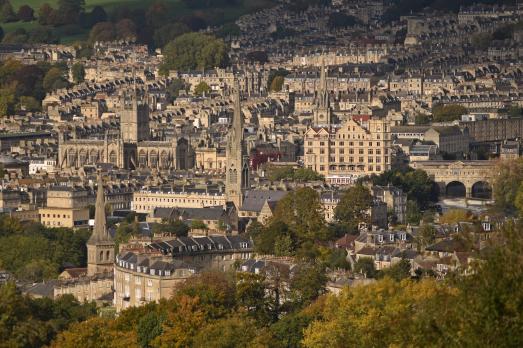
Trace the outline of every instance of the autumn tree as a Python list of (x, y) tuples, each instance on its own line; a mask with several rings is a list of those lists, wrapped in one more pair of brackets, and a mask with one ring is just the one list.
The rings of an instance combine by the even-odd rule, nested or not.
[(433, 225), (429, 224), (422, 224), (417, 231), (416, 238), (415, 238), (418, 250), (418, 251), (422, 251), (423, 250), (428, 246), (435, 242), (436, 236), (436, 230)]
[(282, 76), (276, 76), (272, 81), (271, 83), (270, 90), (274, 92), (278, 92), (282, 90), (283, 85), (284, 81), (284, 77)]
[(17, 14), (18, 19), (24, 22), (29, 22), (33, 20), (34, 20), (34, 11), (30, 6), (26, 5), (23, 5), (19, 7)]

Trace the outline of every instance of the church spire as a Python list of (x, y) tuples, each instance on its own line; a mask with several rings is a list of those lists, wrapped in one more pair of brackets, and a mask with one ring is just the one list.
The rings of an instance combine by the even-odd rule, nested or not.
[(106, 221), (105, 206), (105, 202), (103, 184), (101, 174), (98, 174), (98, 182), (97, 195), (95, 209), (95, 220), (93, 232), (87, 243), (93, 245), (95, 245), (101, 242), (113, 241), (107, 230)]
[(237, 79), (235, 79), (234, 86), (235, 91), (234, 92), (234, 107), (233, 122), (233, 126), (234, 132), (236, 139), (233, 139), (238, 143), (234, 145), (240, 144), (243, 139), (243, 118), (241, 112), (240, 94), (240, 90), (239, 83)]

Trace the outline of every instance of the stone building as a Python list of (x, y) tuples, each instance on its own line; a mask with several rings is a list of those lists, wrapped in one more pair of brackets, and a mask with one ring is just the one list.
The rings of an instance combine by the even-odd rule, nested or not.
[(76, 276), (62, 277), (67, 279), (60, 279), (55, 283), (54, 288), (53, 297), (57, 297), (65, 294), (71, 294), (79, 301), (98, 301), (111, 302), (113, 295), (113, 266), (115, 258), (115, 244), (107, 229), (106, 223), (104, 190), (102, 180), (100, 175), (98, 182), (95, 216), (95, 223), (92, 235), (87, 242), (87, 269), (75, 269)]
[(114, 284), (115, 292), (114, 303), (118, 312), (131, 306), (138, 306), (149, 302), (171, 297), (176, 290), (176, 286), (199, 271), (213, 269), (224, 271), (232, 268), (234, 264), (240, 261), (249, 259), (252, 253), (253, 245), (251, 240), (243, 236), (215, 236), (185, 237), (174, 238), (169, 236), (146, 242), (132, 241), (128, 246), (124, 246), (117, 258), (114, 268), (115, 273)]
[(240, 93), (238, 84), (236, 82), (236, 88), (234, 98), (234, 109), (233, 124), (227, 136), (226, 159), (226, 193), (227, 201), (233, 202), (237, 208), (241, 207), (245, 190), (249, 188), (249, 159), (244, 138), (243, 116), (242, 116), (240, 100)]
[(381, 173), (391, 168), (391, 136), (389, 123), (385, 120), (370, 118), (365, 124), (351, 119), (339, 127), (312, 127), (307, 130), (304, 137), (304, 161), (305, 167), (314, 170), (320, 174), (324, 175), (327, 181), (332, 184), (347, 184), (362, 176)]
[(176, 169), (189, 169), (194, 167), (194, 152), (189, 142), (185, 137), (181, 136), (168, 140), (157, 140), (151, 139), (149, 124), (149, 107), (147, 101), (147, 95), (135, 92), (131, 94), (124, 94), (123, 101), (123, 106), (120, 112), (120, 132), (116, 134), (106, 133), (103, 139), (75, 139), (66, 139), (63, 134), (60, 136), (58, 162), (58, 167), (62, 169), (68, 168), (77, 169), (87, 165), (95, 165), (99, 163), (109, 163), (119, 168), (129, 169), (144, 168), (155, 168), (159, 170)]

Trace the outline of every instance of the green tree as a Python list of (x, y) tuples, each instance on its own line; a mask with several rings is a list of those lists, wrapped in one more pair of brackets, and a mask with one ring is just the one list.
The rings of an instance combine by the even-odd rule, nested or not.
[(369, 223), (370, 216), (368, 211), (372, 204), (372, 195), (367, 187), (358, 184), (347, 189), (343, 194), (338, 204), (335, 209), (335, 219), (340, 223), (346, 226), (351, 230), (355, 230), (360, 222)]
[(152, 225), (153, 233), (172, 233), (179, 237), (187, 236), (190, 228), (187, 224), (180, 220), (174, 219), (176, 220), (165, 221), (161, 223), (157, 223)]
[(409, 200), (407, 201), (406, 212), (406, 219), (408, 223), (415, 224), (419, 224), (423, 216), (421, 211), (418, 205), (415, 201)]
[(362, 274), (369, 278), (374, 278), (377, 276), (378, 272), (376, 271), (374, 262), (372, 258), (366, 257), (360, 257), (354, 264), (354, 272)]
[(210, 87), (206, 82), (202, 81), (196, 87), (195, 85), (194, 93), (197, 95), (207, 95), (211, 92), (211, 88)]
[(60, 68), (54, 67), (47, 72), (43, 80), (43, 86), (46, 91), (52, 91), (57, 89), (66, 88), (68, 84), (63, 72)]
[(39, 101), (35, 98), (31, 96), (21, 96), (19, 99), (19, 110), (23, 109), (29, 111), (40, 111), (41, 109), (41, 105)]
[(151, 347), (150, 344), (156, 337), (162, 334), (162, 324), (165, 319), (163, 315), (159, 314), (154, 311), (150, 311), (138, 321), (137, 328), (138, 344), (143, 348), (147, 348)]
[(416, 240), (418, 251), (422, 251), (423, 250), (428, 246), (434, 243), (436, 238), (436, 231), (433, 225), (427, 224), (422, 224), (417, 231)]
[(274, 220), (282, 222), (289, 227), (293, 234), (300, 242), (307, 241), (324, 240), (327, 232), (326, 225), (319, 195), (313, 188), (305, 187), (290, 192), (282, 199), (277, 203), (274, 215)]
[(434, 106), (432, 110), (433, 112), (433, 120), (436, 122), (445, 122), (457, 120), (464, 114), (465, 114), (469, 111), (466, 108), (460, 105), (451, 104), (449, 105), (443, 105), (439, 104)]
[(519, 159), (502, 161), (497, 165), (493, 188), (493, 197), (498, 208), (508, 213), (513, 213), (517, 210), (515, 204), (518, 191), (523, 181), (523, 158), (517, 158)]
[(191, 229), (201, 229), (205, 230), (209, 228), (208, 227), (202, 220), (192, 220), (191, 223)]
[(78, 62), (74, 64), (73, 64), (71, 69), (74, 82), (76, 83), (80, 83), (84, 81), (85, 79), (85, 68), (83, 64)]
[(42, 25), (46, 25), (53, 24), (54, 17), (57, 15), (55, 15), (56, 11), (47, 3), (43, 3), (38, 10), (38, 22)]
[(60, 24), (72, 24), (76, 23), (80, 20), (80, 16), (84, 13), (85, 5), (85, 0), (58, 0), (58, 11), (60, 20)]
[(12, 6), (10, 2), (8, 0), (2, 2), (4, 3), (0, 5), (0, 21), (4, 23), (12, 22), (17, 20), (17, 18)]
[(209, 346), (209, 342), (212, 342), (212, 346), (218, 348), (241, 347), (251, 347), (259, 329), (254, 320), (238, 315), (233, 315), (233, 316), (215, 321), (205, 326), (200, 330), (198, 332), (194, 338), (193, 347), (205, 348)]
[(380, 277), (388, 277), (393, 279), (397, 281), (401, 281), (401, 280), (411, 278), (411, 265), (409, 261), (405, 259), (401, 259), (399, 262), (389, 267), (382, 270), (379, 274)]
[(318, 265), (310, 263), (303, 263), (298, 265), (293, 277), (291, 277), (290, 286), (290, 292), (289, 296), (292, 302), (293, 307), (298, 308), (302, 308), (305, 306), (310, 304), (326, 291), (325, 287), (327, 280), (324, 269)]
[(155, 30), (153, 37), (154, 37), (154, 42), (156, 47), (161, 48), (165, 47), (166, 44), (174, 40), (179, 36), (188, 32), (190, 32), (190, 28), (186, 25), (182, 23), (176, 22), (178, 23), (170, 23), (166, 24)]
[(115, 25), (111, 22), (99, 22), (93, 26), (89, 34), (89, 43), (100, 42), (105, 42), (112, 41), (116, 40), (117, 36)]
[(200, 33), (187, 33), (179, 36), (171, 42), (166, 45), (164, 49), (164, 59), (160, 69), (163, 74), (167, 75), (170, 70), (183, 70), (208, 69), (218, 67), (224, 67), (227, 63), (228, 58), (225, 44), (223, 41), (212, 36)]

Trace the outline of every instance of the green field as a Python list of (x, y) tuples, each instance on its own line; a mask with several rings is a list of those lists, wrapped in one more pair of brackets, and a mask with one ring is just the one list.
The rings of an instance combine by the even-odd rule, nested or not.
[[(196, 12), (205, 18), (210, 25), (218, 25), (233, 21), (242, 15), (249, 13), (261, 8), (265, 8), (274, 5), (274, 0), (243, 0), (241, 5), (232, 7), (216, 8), (211, 8), (198, 10), (188, 9), (181, 0), (163, 0), (171, 5), (170, 11), (173, 15), (173, 22), (179, 18)], [(120, 6), (125, 6), (129, 8), (146, 8), (158, 0), (85, 0), (86, 6), (86, 10), (89, 11), (95, 6), (102, 6), (109, 15), (112, 11)], [(89, 31), (85, 30), (73, 33), (64, 33), (60, 27), (52, 29), (59, 36), (62, 43), (70, 43), (87, 39)], [(46, 2), (55, 8), (58, 0), (11, 0), (11, 3), (16, 12), (21, 5), (27, 4), (34, 9), (36, 14), (39, 7)], [(0, 24), (6, 34), (19, 28), (23, 28), (28, 31), (40, 28), (40, 26), (36, 20), (32, 22), (24, 22), (4, 23)]]

